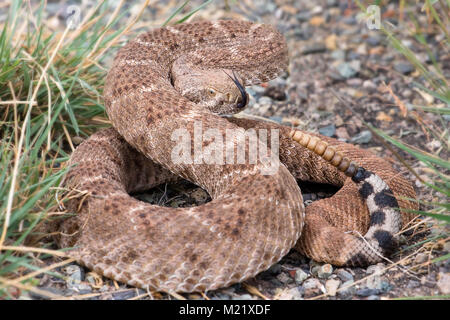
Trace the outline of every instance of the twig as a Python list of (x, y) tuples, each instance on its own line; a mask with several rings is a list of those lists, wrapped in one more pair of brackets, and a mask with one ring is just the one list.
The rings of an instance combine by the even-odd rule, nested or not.
[(48, 254), (60, 257), (69, 257), (66, 253), (59, 251), (41, 248), (30, 247), (22, 246), (4, 246), (3, 245), (2, 250), (9, 250), (23, 252), (32, 252)]

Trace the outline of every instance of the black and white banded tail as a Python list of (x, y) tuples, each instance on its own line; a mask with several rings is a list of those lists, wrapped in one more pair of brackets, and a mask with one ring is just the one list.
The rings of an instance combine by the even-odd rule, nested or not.
[(344, 173), (352, 179), (359, 187), (359, 193), (366, 202), (370, 217), (370, 222), (368, 232), (358, 239), (366, 243), (365, 249), (357, 253), (345, 264), (350, 265), (367, 265), (372, 263), (369, 257), (373, 257), (374, 252), (379, 258), (390, 255), (397, 246), (395, 238), (395, 234), (400, 231), (402, 224), (402, 219), (399, 210), (399, 205), (390, 188), (378, 175), (361, 167), (336, 150), (326, 142), (317, 137), (309, 135), (301, 131), (293, 130), (290, 133), (291, 138), (299, 144), (315, 153)]

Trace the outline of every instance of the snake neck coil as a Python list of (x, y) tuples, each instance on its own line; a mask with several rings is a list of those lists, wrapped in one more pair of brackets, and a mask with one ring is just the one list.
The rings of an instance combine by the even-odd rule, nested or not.
[(289, 135), (293, 140), (297, 142), (304, 147), (310, 150), (321, 157), (342, 172), (347, 176), (352, 178), (356, 182), (360, 182), (363, 178), (365, 169), (359, 166), (358, 164), (346, 157), (340, 152), (336, 151), (336, 149), (328, 144), (327, 142), (315, 136), (312, 136), (303, 132), (296, 130), (291, 130)]

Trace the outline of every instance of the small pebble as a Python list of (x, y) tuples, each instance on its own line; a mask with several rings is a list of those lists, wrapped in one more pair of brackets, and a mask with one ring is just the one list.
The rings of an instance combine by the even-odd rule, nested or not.
[(334, 123), (336, 127), (339, 127), (343, 125), (344, 123), (344, 122), (341, 116), (337, 114), (335, 115), (335, 119)]
[(86, 277), (86, 280), (92, 285), (96, 285), (96, 278), (94, 276), (90, 275)]
[(80, 283), (75, 287), (79, 293), (80, 294), (87, 294), (92, 292), (92, 287), (89, 285), (84, 283)]
[(109, 286), (108, 285), (104, 285), (98, 290), (101, 292), (106, 292), (110, 290)]
[(356, 25), (357, 23), (357, 19), (353, 16), (345, 16), (341, 19), (342, 21), (343, 22), (348, 25)]
[(254, 95), (262, 95), (266, 89), (266, 88), (263, 87), (259, 85), (254, 85), (248, 88), (246, 88), (247, 91), (251, 90), (253, 90), (249, 92), (254, 92)]
[(376, 275), (366, 279), (366, 287), (370, 289), (377, 289), (382, 290), (383, 286), (383, 282), (381, 276), (377, 275)]
[[(356, 290), (355, 286), (353, 285), (354, 281), (352, 280), (351, 280), (344, 282), (341, 286), (341, 288), (345, 288), (346, 289), (341, 289), (338, 293), (338, 294), (346, 297), (347, 296), (351, 296), (355, 294)], [(350, 287), (347, 287), (348, 286)]]
[(394, 69), (402, 74), (408, 74), (414, 71), (415, 69), (413, 65), (409, 63), (405, 62), (398, 62), (394, 64)]
[(401, 42), (403, 45), (409, 48), (411, 48), (413, 44), (413, 42), (411, 40), (407, 39), (402, 39)]
[(347, 141), (350, 140), (350, 137), (345, 127), (341, 127), (337, 129), (336, 130), (336, 135), (339, 139), (343, 141)]
[(331, 296), (335, 296), (338, 288), (341, 283), (339, 280), (333, 279), (331, 279), (326, 281), (325, 286), (327, 293)]
[(428, 261), (429, 257), (429, 255), (425, 253), (418, 253), (415, 258), (414, 261), (415, 264), (421, 264), (427, 261)]
[(377, 46), (379, 45), (381, 41), (380, 37), (376, 36), (371, 36), (366, 39), (366, 42), (371, 46)]
[[(313, 27), (311, 27), (308, 25), (307, 27), (301, 28), (296, 28), (294, 32), (295, 37), (301, 40), (308, 40), (312, 37), (313, 33)], [(303, 54), (303, 50), (302, 49), (298, 50), (301, 51)]]
[(229, 300), (232, 298), (229, 295), (218, 292), (214, 294), (216, 295), (210, 299), (214, 300)]
[(246, 91), (249, 95), (251, 97), (255, 97), (257, 95), (255, 90), (251, 87), (246, 87)]
[(269, 87), (265, 90), (264, 95), (269, 97), (273, 99), (274, 100), (281, 101), (286, 100), (286, 95), (285, 90), (279, 87)]
[(272, 286), (277, 287), (284, 287), (285, 285), (285, 284), (276, 278), (273, 278), (268, 281), (270, 282)]
[(380, 293), (380, 290), (374, 289), (365, 288), (357, 290), (356, 291), (356, 295), (364, 297), (367, 297), (372, 295), (376, 295)]
[(337, 66), (337, 70), (339, 73), (339, 75), (346, 79), (350, 78), (356, 75), (357, 73), (357, 71), (351, 67), (349, 63), (345, 62), (343, 62)]
[(318, 198), (317, 194), (315, 193), (302, 193), (303, 199), (305, 201), (316, 201)]
[(443, 250), (447, 252), (450, 252), (450, 241), (446, 241), (448, 242), (445, 242), (443, 246)]
[(341, 50), (335, 50), (329, 55), (335, 60), (344, 60), (345, 58), (345, 51)]
[(67, 267), (66, 265), (65, 271), (71, 278), (75, 280), (82, 281), (84, 278), (84, 273), (81, 267), (80, 267), (76, 265), (68, 265)]
[(327, 0), (326, 2), (328, 7), (334, 7), (338, 5), (338, 0)]
[(402, 96), (405, 98), (409, 98), (411, 97), (413, 93), (412, 90), (408, 89), (406, 89), (402, 92)]
[[(441, 143), (440, 141), (434, 139), (424, 145), (429, 149), (429, 150), (434, 152), (435, 150), (440, 148), (442, 144)], [(426, 254), (422, 253), (420, 253), (422, 255), (428, 256)], [(418, 257), (419, 255), (418, 253)]]
[(311, 11), (312, 14), (319, 14), (323, 12), (323, 9), (321, 5), (318, 5), (314, 7), (313, 8)]
[(362, 56), (368, 55), (367, 54), (368, 52), (367, 47), (365, 43), (361, 44), (357, 47), (357, 48), (355, 52), (360, 56), (357, 57)]
[(311, 15), (309, 11), (301, 11), (303, 12), (299, 12), (296, 16), (297, 20), (300, 22), (306, 22), (310, 20), (311, 19)]
[(371, 141), (372, 137), (372, 133), (368, 130), (363, 130), (365, 131), (361, 131), (361, 132), (350, 139), (351, 142), (359, 144), (365, 144)]
[(300, 292), (298, 287), (296, 287), (286, 290), (284, 290), (278, 297), (279, 300), (301, 300), (302, 298), (301, 292)]
[(438, 283), (437, 281), (437, 286), (442, 294), (446, 295), (450, 294), (450, 273), (448, 273), (440, 272), (438, 276), (439, 278)]
[(283, 121), (282, 117), (278, 116), (272, 116), (270, 117), (269, 118), (269, 119), (274, 121), (278, 123), (281, 123)]
[(136, 294), (135, 290), (130, 290), (128, 291), (112, 293), (113, 299), (114, 300), (126, 300), (132, 298), (136, 296)]
[(287, 74), (283, 74), (283, 75), (277, 78), (273, 79), (268, 82), (269, 87), (286, 87), (288, 83), (286, 79), (283, 77), (286, 77), (287, 79), (288, 75)]
[(332, 35), (327, 36), (325, 40), (325, 46), (326, 46), (328, 50), (336, 50), (337, 48), (337, 44), (336, 39), (337, 41), (337, 36), (334, 34), (330, 34)]
[(305, 55), (311, 54), (322, 53), (326, 51), (326, 47), (324, 43), (313, 43), (313, 44), (305, 46), (306, 47), (302, 50), (302, 54)]
[(420, 282), (415, 280), (410, 280), (407, 285), (406, 287), (410, 289), (416, 288), (420, 287)]
[(307, 279), (309, 275), (301, 269), (297, 269), (295, 273), (295, 282), (300, 285), (301, 284)]
[(312, 268), (317, 267), (315, 266), (320, 266), (323, 264), (321, 263), (316, 261), (312, 259), (309, 261), (309, 267)]
[(370, 80), (365, 80), (362, 85), (363, 87), (363, 88), (367, 89), (371, 91), (375, 91), (377, 88), (377, 86)]
[(349, 62), (349, 66), (354, 70), (357, 72), (359, 72), (361, 69), (361, 61), (359, 60), (353, 60)]
[(351, 78), (346, 81), (346, 84), (352, 87), (360, 87), (363, 81), (361, 80), (363, 79), (357, 78)]
[[(51, 294), (59, 296), (64, 296), (64, 291), (61, 290), (53, 287), (38, 287), (38, 289), (44, 292), (48, 292)], [(29, 291), (30, 298), (36, 300), (43, 300), (50, 299), (49, 297), (44, 294)]]
[(71, 138), (74, 145), (78, 145), (82, 143), (85, 139), (79, 136), (74, 136)]
[(264, 272), (272, 275), (278, 275), (282, 270), (282, 266), (279, 264), (277, 263), (273, 265), (266, 271)]
[(381, 275), (384, 273), (385, 265), (383, 263), (379, 263), (375, 265), (370, 265), (366, 270), (366, 274), (379, 273), (377, 274)]
[(66, 271), (69, 275), (69, 276), (66, 280), (66, 284), (68, 289), (74, 289), (78, 291), (78, 287), (80, 284), (84, 279), (84, 274), (83, 269), (79, 267), (74, 265), (71, 265), (66, 267)]
[(320, 265), (316, 265), (312, 267), (311, 270), (311, 274), (316, 277), (317, 277), (319, 269), (320, 269)]
[(388, 292), (394, 287), (387, 281), (381, 281), (381, 291), (384, 293)]
[(432, 273), (421, 277), (421, 285), (429, 288), (433, 288), (437, 285), (435, 277), (435, 274)]
[(271, 105), (273, 103), (272, 99), (266, 96), (262, 96), (264, 97), (259, 98), (258, 103), (261, 105)]
[(336, 272), (336, 273), (340, 280), (344, 281), (342, 282), (352, 281), (354, 280), (353, 275), (345, 270), (343, 269), (338, 269)]
[(321, 285), (320, 281), (314, 278), (310, 278), (305, 281), (304, 282), (302, 287), (305, 289), (317, 288), (317, 287)]
[(361, 54), (355, 51), (349, 51), (347, 55), (347, 59), (351, 61), (357, 61), (361, 58)]
[(321, 283), (320, 281), (314, 278), (312, 278), (305, 280), (302, 286), (302, 287), (304, 291), (304, 295), (306, 298), (322, 294), (322, 293), (326, 293), (326, 289), (325, 288)]
[(326, 279), (330, 277), (333, 271), (331, 264), (325, 264), (320, 267), (317, 273), (318, 277), (322, 279)]
[(335, 134), (336, 130), (336, 128), (334, 124), (332, 124), (327, 126), (319, 128), (319, 133), (325, 136), (331, 137)]
[(315, 27), (317, 27), (323, 25), (325, 22), (325, 18), (321, 16), (314, 16), (309, 20), (309, 24)]
[(286, 273), (282, 272), (283, 273), (278, 274), (276, 278), (281, 282), (285, 284), (292, 282), (292, 278), (288, 275)]

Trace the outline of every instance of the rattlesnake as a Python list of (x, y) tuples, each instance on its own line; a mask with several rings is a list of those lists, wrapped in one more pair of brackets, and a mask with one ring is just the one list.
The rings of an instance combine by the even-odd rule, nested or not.
[[(330, 138), (300, 132), (284, 126), (260, 121), (222, 117), (217, 114), (240, 111), (248, 98), (241, 86), (264, 82), (277, 76), (287, 68), (288, 61), (287, 46), (283, 36), (271, 26), (241, 21), (205, 21), (182, 24), (154, 30), (139, 36), (120, 49), (107, 76), (104, 93), (106, 109), (114, 128), (102, 130), (93, 135), (76, 149), (70, 160), (71, 167), (63, 182), (67, 191), (67, 211), (77, 213), (61, 222), (59, 244), (63, 247), (74, 246), (70, 253), (80, 263), (100, 274), (134, 286), (156, 290), (186, 292), (211, 290), (245, 280), (270, 267), (294, 247), (313, 259), (339, 265), (365, 265), (377, 262), (394, 247), (393, 235), (401, 227), (400, 214), (390, 207), (415, 208), (416, 204), (399, 197), (416, 197), (411, 184), (403, 178), (385, 161), (362, 149)], [(174, 146), (173, 131), (182, 128), (191, 135), (200, 122), (204, 131), (215, 128), (224, 138), (227, 129), (268, 129), (268, 137), (279, 133), (280, 168), (271, 174), (260, 174), (266, 165), (262, 162), (237, 164), (177, 163), (172, 158)], [(200, 206), (188, 208), (166, 208), (142, 202), (128, 195), (182, 177), (205, 189), (214, 200)], [(332, 184), (343, 187), (332, 197), (315, 202), (305, 209), (296, 179)], [(356, 183), (309, 149), (318, 151), (320, 145), (327, 150), (323, 156), (342, 168)], [(358, 169), (353, 164), (348, 168), (348, 158), (374, 173)], [(407, 213), (402, 213), (403, 224), (411, 218)], [(201, 146), (207, 148), (211, 141), (200, 141)], [(252, 146), (246, 139), (245, 155)], [(311, 136), (320, 138), (329, 145), (324, 144)], [(389, 195), (391, 189), (397, 199)], [(387, 182), (389, 189), (378, 176)]]

